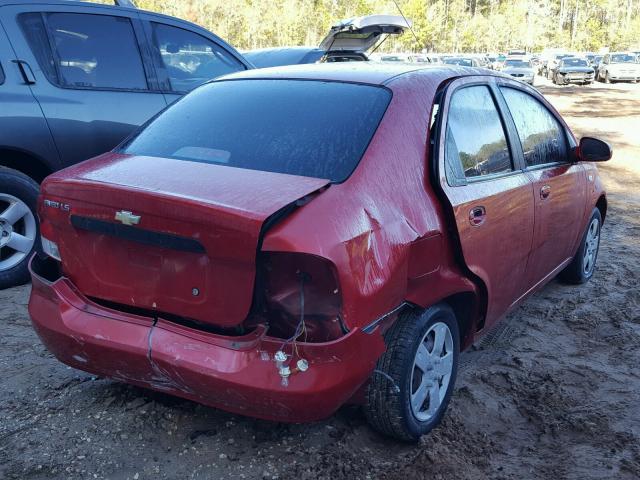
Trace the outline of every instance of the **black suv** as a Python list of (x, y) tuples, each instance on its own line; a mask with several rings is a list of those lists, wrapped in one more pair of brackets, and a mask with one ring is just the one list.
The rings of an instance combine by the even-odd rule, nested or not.
[(180, 96), (209, 79), (231, 72), (251, 68), (250, 64), (232, 47), (215, 35), (193, 24), (167, 16), (118, 5), (111, 6), (61, 0), (32, 1), (24, 0), (0, 0), (0, 289), (28, 281), (27, 261), (33, 251), (39, 248), (39, 238), (35, 212), (39, 181), (54, 171), (112, 149), (136, 128)]

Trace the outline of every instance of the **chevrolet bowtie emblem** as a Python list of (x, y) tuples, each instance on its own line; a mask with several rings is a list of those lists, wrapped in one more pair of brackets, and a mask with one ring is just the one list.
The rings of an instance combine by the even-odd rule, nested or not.
[(120, 222), (125, 225), (136, 225), (140, 222), (141, 216), (132, 214), (134, 213), (125, 210), (116, 212), (115, 216), (115, 220)]

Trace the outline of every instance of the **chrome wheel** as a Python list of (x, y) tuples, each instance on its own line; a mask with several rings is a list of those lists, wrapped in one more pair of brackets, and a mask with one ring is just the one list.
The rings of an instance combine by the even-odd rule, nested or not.
[(8, 270), (19, 264), (32, 250), (37, 237), (37, 226), (35, 217), (28, 205), (18, 198), (8, 194), (0, 193), (0, 271)]
[(418, 347), (415, 355), (411, 377), (411, 410), (418, 421), (427, 421), (436, 415), (445, 397), (453, 369), (454, 355), (454, 346), (452, 334), (446, 323), (438, 322), (431, 326), (425, 334)]
[(583, 271), (586, 276), (590, 276), (592, 274), (595, 267), (599, 246), (600, 223), (598, 218), (593, 218), (589, 226), (586, 234), (583, 258)]

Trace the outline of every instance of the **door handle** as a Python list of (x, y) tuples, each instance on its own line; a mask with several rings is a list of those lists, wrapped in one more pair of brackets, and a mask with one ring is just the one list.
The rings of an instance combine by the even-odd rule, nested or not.
[(541, 187), (540, 191), (540, 195), (541, 199), (545, 199), (549, 197), (551, 192), (551, 188), (549, 185), (545, 185)]
[(17, 64), (25, 84), (30, 85), (36, 83), (36, 79), (31, 68), (27, 62), (23, 60), (13, 60), (13, 62)]
[(485, 221), (486, 217), (486, 208), (482, 206), (478, 206), (471, 209), (469, 213), (469, 221), (472, 226), (479, 226)]

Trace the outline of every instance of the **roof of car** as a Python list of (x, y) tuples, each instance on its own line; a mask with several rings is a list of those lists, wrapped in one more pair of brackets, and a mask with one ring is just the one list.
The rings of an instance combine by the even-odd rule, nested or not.
[(456, 77), (474, 75), (488, 75), (497, 76), (494, 72), (481, 68), (463, 67), (455, 65), (429, 64), (403, 64), (368, 62), (340, 62), (336, 63), (329, 63), (296, 65), (250, 70), (234, 73), (220, 78), (223, 79), (293, 79), (316, 80), (338, 81), (364, 83), (382, 85), (400, 76), (410, 73), (417, 73), (437, 77), (443, 80)]

